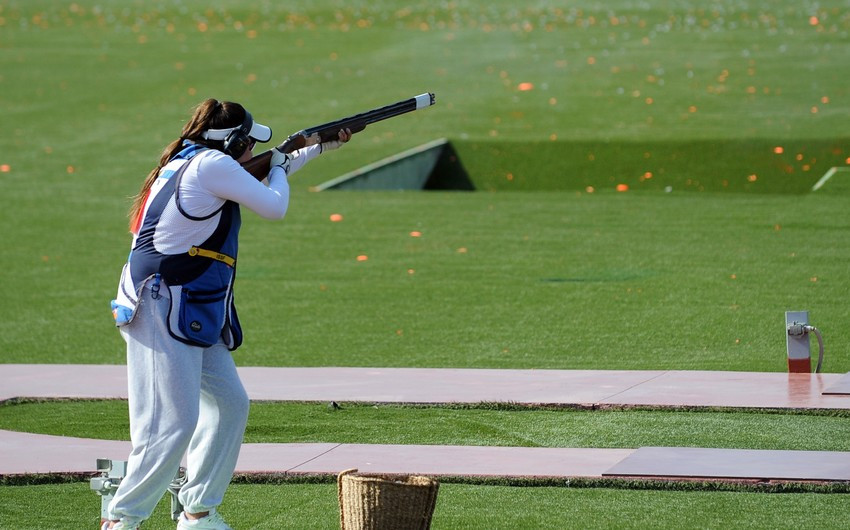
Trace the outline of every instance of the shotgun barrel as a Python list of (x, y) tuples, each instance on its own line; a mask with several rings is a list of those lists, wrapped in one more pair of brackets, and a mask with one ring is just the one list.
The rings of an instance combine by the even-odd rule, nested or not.
[[(305, 129), (291, 135), (282, 143), (274, 148), (281, 152), (288, 153), (306, 146), (337, 139), (339, 131), (349, 129), (353, 134), (365, 129), (367, 125), (423, 108), (429, 107), (435, 103), (435, 95), (431, 93), (425, 93), (420, 95), (385, 106)], [(259, 180), (265, 179), (269, 172), (272, 149), (254, 157), (243, 164), (244, 168)]]

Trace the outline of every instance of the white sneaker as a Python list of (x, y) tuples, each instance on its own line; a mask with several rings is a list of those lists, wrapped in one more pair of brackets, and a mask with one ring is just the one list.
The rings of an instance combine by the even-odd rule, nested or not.
[(101, 530), (139, 530), (140, 526), (140, 522), (134, 522), (126, 520), (121, 520), (110, 527), (111, 521), (106, 521), (101, 525)]
[(199, 530), (234, 530), (228, 525), (227, 525), (219, 513), (213, 509), (208, 515), (202, 518), (195, 520), (188, 519), (185, 514), (185, 512), (181, 514), (178, 521), (177, 530), (188, 530), (192, 529)]

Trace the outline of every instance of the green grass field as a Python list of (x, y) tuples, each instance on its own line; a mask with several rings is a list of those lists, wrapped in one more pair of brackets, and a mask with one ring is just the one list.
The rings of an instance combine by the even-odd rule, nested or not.
[[(826, 340), (825, 372), (850, 372), (848, 313), (848, 172), (838, 172), (818, 193), (809, 190), (829, 169), (850, 164), (846, 67), (850, 58), (850, 9), (846, 1), (761, 3), (739, 1), (653, 3), (621, 0), (577, 6), (546, 2), (470, 2), (319, 1), (296, 5), (262, 2), (8, 0), (0, 4), (0, 181), (4, 302), (0, 306), (0, 363), (123, 363), (123, 346), (107, 310), (129, 245), (124, 215), (131, 195), (197, 103), (208, 96), (240, 101), (282, 141), (290, 132), (429, 91), (437, 93), (436, 107), (371, 126), (347, 146), (294, 175), (291, 210), (282, 224), (244, 215), (237, 298), (247, 337), (235, 360), (242, 366), (380, 366), (577, 369), (785, 370), (784, 311), (806, 309)], [(335, 441), (613, 447), (656, 445), (847, 450), (846, 417), (760, 413), (576, 412), (347, 407), (338, 415), (310, 405), (260, 405), (252, 408), (248, 441)], [(445, 484), (434, 523), (439, 528), (839, 527), (846, 518), (847, 494), (629, 490), (624, 488), (526, 488)], [(478, 192), (308, 192), (309, 187), (403, 150), (444, 136), (454, 144)], [(268, 504), (275, 506), (274, 528), (332, 528), (336, 523), (334, 487), (328, 484), (234, 485), (223, 512), (242, 527), (258, 526)], [(82, 483), (0, 487), (0, 528), (79, 528), (96, 519), (99, 499)], [(125, 403), (64, 402), (0, 406), (1, 428), (107, 438), (126, 438)], [(382, 427), (388, 420), (409, 427), (392, 434)], [(149, 527), (170, 528), (162, 511)], [(426, 440), (419, 433), (422, 425), (439, 426)]]
[[(471, 529), (492, 528), (809, 528), (844, 528), (842, 518), (846, 513), (846, 495), (800, 494), (772, 494), (737, 492), (700, 492), (570, 488), (562, 487), (528, 488), (442, 484), (431, 528)], [(336, 486), (332, 484), (249, 485), (237, 484), (230, 487), (222, 513), (231, 520), (237, 513), (243, 528), (272, 528), (286, 530), (339, 528)], [(22, 487), (7, 487), (0, 489), (0, 514), (16, 523), (12, 528), (23, 530), (42, 528), (96, 528), (99, 500), (84, 483), (64, 485), (45, 485)], [(165, 530), (175, 528), (168, 520), (168, 503), (161, 503), (144, 530)], [(73, 506), (75, 511), (88, 513), (72, 518), (56, 506)], [(37, 499), (51, 499), (45, 505), (37, 504)]]

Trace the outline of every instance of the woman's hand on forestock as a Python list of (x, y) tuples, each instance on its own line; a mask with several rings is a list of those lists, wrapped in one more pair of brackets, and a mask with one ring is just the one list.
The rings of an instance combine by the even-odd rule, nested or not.
[(342, 144), (349, 142), (353, 135), (349, 129), (344, 129), (339, 131), (337, 140), (331, 140), (326, 142), (322, 142), (321, 145), (322, 152), (338, 149)]

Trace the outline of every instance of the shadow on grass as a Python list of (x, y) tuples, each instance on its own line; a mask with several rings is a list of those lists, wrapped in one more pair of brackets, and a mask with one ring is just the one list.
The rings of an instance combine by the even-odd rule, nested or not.
[(631, 190), (733, 192), (781, 194), (800, 194), (809, 192), (814, 184), (831, 168), (846, 166), (850, 155), (850, 137), (827, 140), (784, 141), (767, 139), (743, 140), (698, 140), (675, 142), (606, 142), (598, 141), (576, 142), (478, 142), (452, 141), (477, 190), (564, 190), (595, 191), (623, 189), (623, 184)]

